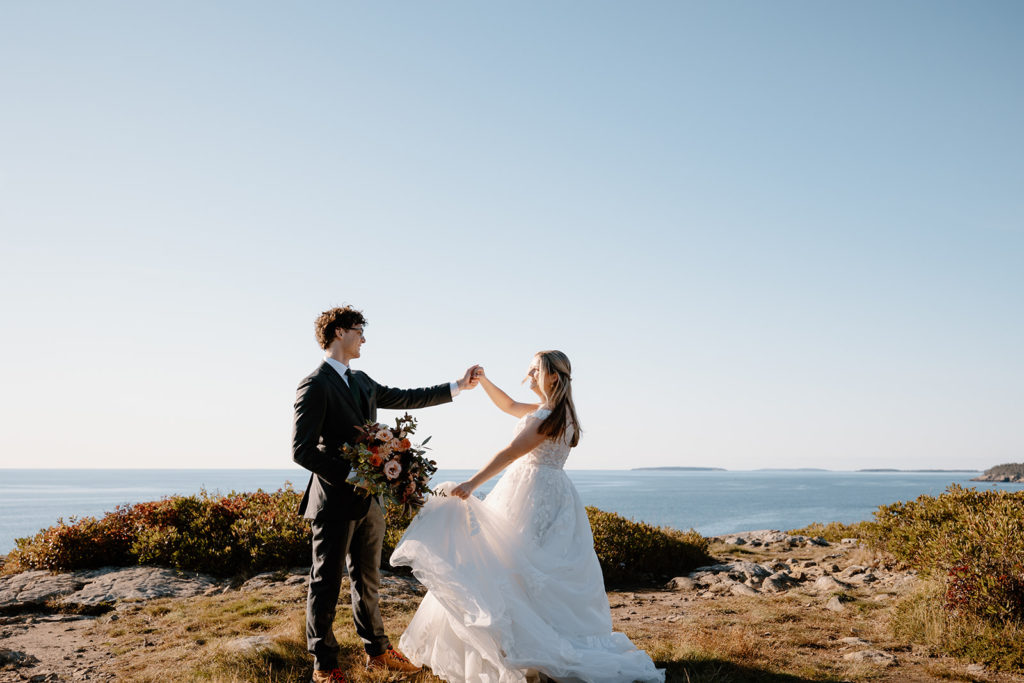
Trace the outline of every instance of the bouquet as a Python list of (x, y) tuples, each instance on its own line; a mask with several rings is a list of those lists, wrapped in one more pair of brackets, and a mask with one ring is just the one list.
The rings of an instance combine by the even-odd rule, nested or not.
[(421, 507), (431, 490), (428, 486), (429, 479), (437, 470), (437, 462), (424, 456), (430, 436), (419, 445), (413, 445), (408, 437), (416, 431), (416, 419), (407, 414), (396, 419), (395, 428), (368, 421), (364, 426), (355, 428), (360, 432), (354, 444), (346, 444), (341, 447), (341, 454), (351, 462), (352, 469), (346, 483), (352, 484), (364, 496), (383, 496), (386, 500), (402, 506), (406, 515)]

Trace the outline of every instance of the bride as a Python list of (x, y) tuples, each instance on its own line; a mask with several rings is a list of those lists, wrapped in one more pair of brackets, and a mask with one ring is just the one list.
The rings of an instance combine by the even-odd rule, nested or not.
[[(469, 480), (460, 484), (444, 483), (416, 516), (391, 557), (392, 564), (411, 566), (415, 575), (429, 590), (400, 641), (400, 648), (415, 664), (429, 666), (434, 674), (451, 683), (519, 683), (545, 676), (565, 682), (612, 683), (664, 681), (664, 673), (622, 633), (612, 631), (610, 609), (588, 519), (578, 494), (563, 468), (571, 448), (579, 442), (579, 429), (572, 397), (569, 359), (560, 350), (537, 352), (528, 371), (529, 386), (541, 399), (537, 404), (517, 403), (478, 370), (480, 383), (498, 408), (520, 419), (513, 440)], [(507, 471), (484, 501), (470, 495), (474, 490), (507, 467)]]

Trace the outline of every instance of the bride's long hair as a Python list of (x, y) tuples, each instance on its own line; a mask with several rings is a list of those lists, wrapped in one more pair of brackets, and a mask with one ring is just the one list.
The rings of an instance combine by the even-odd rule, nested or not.
[(569, 446), (574, 447), (578, 444), (580, 436), (580, 428), (572, 396), (571, 375), (571, 364), (566, 354), (557, 350), (539, 351), (536, 356), (541, 362), (546, 373), (553, 376), (555, 380), (552, 389), (552, 395), (548, 396), (543, 386), (540, 388), (552, 410), (551, 414), (542, 422), (538, 429), (539, 433), (558, 441), (563, 438), (571, 424), (572, 430)]

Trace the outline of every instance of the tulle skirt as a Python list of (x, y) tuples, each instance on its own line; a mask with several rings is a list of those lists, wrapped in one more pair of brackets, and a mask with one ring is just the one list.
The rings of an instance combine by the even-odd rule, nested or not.
[[(521, 683), (539, 671), (556, 680), (595, 683), (664, 682), (664, 672), (656, 669), (650, 657), (621, 633), (613, 632), (609, 606), (586, 512), (572, 484), (560, 468), (512, 467), (486, 500), (432, 496), (410, 526), (391, 558), (395, 566), (409, 566), (428, 591), (398, 646), (415, 664), (429, 666), (434, 674), (451, 683)], [(437, 488), (449, 491), (454, 485), (446, 484)]]

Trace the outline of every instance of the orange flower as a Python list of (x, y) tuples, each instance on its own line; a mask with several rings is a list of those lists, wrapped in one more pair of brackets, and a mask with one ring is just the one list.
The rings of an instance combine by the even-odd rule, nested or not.
[(374, 468), (380, 467), (384, 460), (378, 455), (375, 452), (370, 459), (370, 463)]
[(411, 447), (411, 441), (407, 438), (403, 438), (400, 443), (400, 450), (409, 450)]

